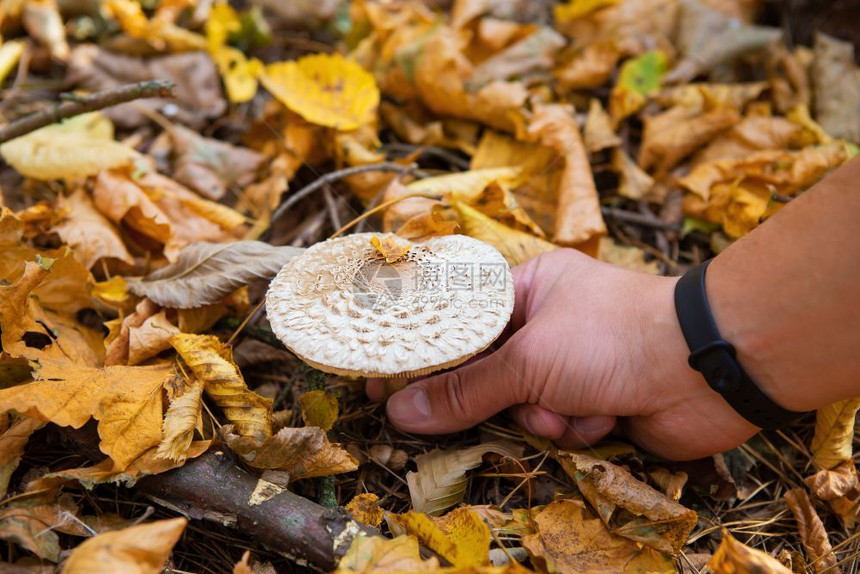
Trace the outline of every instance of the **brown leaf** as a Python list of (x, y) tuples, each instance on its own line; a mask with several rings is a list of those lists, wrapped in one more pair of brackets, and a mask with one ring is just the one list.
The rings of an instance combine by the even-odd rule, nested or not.
[(202, 395), (204, 384), (202, 380), (194, 379), (183, 391), (181, 395), (173, 397), (168, 408), (163, 421), (163, 437), (157, 449), (157, 456), (176, 462), (183, 462), (192, 443), (194, 433), (200, 419), (202, 406)]
[(308, 478), (350, 472), (358, 468), (358, 461), (339, 445), (330, 443), (324, 432), (316, 427), (292, 428), (284, 428), (272, 436), (263, 440), (258, 440), (252, 437), (245, 437), (234, 434), (232, 424), (222, 428), (225, 443), (251, 466), (256, 468), (282, 470), (288, 473), (292, 479)]
[(499, 51), (476, 66), (466, 84), (467, 91), (472, 91), (494, 80), (509, 80), (528, 74), (547, 71), (553, 64), (553, 56), (565, 43), (565, 39), (550, 27), (540, 27), (531, 34)]
[(816, 573), (825, 572), (833, 574), (839, 572), (836, 555), (834, 553), (825, 528), (820, 518), (816, 512), (805, 490), (801, 488), (797, 488), (787, 491), (784, 498), (796, 520), (800, 537), (807, 555)]
[(105, 365), (107, 366), (127, 364), (130, 352), (129, 349), (131, 338), (131, 331), (140, 327), (149, 319), (155, 315), (159, 309), (158, 305), (148, 299), (142, 299), (135, 307), (135, 311), (124, 318), (120, 323), (118, 331), (111, 331), (115, 336), (109, 336), (106, 342), (107, 346), (105, 358)]
[(742, 159), (754, 152), (770, 149), (784, 149), (801, 133), (801, 127), (784, 118), (778, 117), (748, 116), (728, 130), (714, 139), (702, 150), (695, 157), (693, 161), (694, 165), (720, 159)]
[(116, 229), (109, 220), (96, 210), (91, 198), (83, 188), (80, 188), (67, 198), (61, 198), (58, 204), (59, 208), (65, 210), (68, 214), (62, 222), (54, 228), (64, 242), (71, 247), (76, 258), (85, 268), (90, 269), (100, 258), (114, 258), (132, 265), (134, 260), (122, 241)]
[(590, 101), (588, 113), (583, 132), (583, 138), (587, 151), (592, 154), (605, 149), (619, 147), (622, 142), (621, 138), (617, 135), (613, 129), (611, 120), (609, 116), (603, 108), (598, 99), (592, 98)]
[(851, 105), (846, 103), (860, 101), (860, 71), (854, 57), (855, 47), (851, 42), (839, 40), (817, 31), (815, 38), (811, 72), (815, 96), (815, 117), (827, 133), (836, 138), (842, 138), (856, 143), (860, 141), (860, 111), (856, 105)]
[(97, 573), (128, 574), (161, 573), (173, 547), (182, 535), (188, 521), (183, 517), (158, 521), (97, 535), (78, 546), (65, 562), (63, 572), (70, 574), (90, 574)]
[(774, 574), (790, 574), (791, 570), (782, 565), (778, 560), (759, 550), (751, 548), (736, 540), (727, 530), (723, 530), (723, 538), (719, 547), (707, 565), (715, 572), (730, 574), (751, 574), (761, 572), (768, 572)]
[(169, 340), (171, 336), (178, 333), (179, 329), (167, 320), (165, 309), (149, 317), (138, 327), (130, 327), (128, 331), (129, 340), (128, 353), (128, 365), (137, 365), (149, 359), (170, 348)]
[(0, 539), (11, 541), (28, 550), (40, 558), (58, 563), (60, 556), (59, 540), (55, 530), (64, 532), (63, 526), (73, 522), (78, 509), (68, 494), (56, 499), (56, 492), (50, 493), (25, 493), (15, 497), (0, 510)]
[(682, 471), (673, 473), (664, 468), (658, 468), (649, 473), (649, 477), (663, 490), (667, 497), (675, 501), (679, 500), (681, 496), (688, 479), (688, 474)]
[(587, 155), (572, 108), (568, 106), (551, 104), (536, 107), (528, 125), (527, 132), (530, 138), (552, 149), (565, 160), (564, 167), (559, 184), (557, 215), (553, 237), (553, 241), (565, 245), (574, 246), (598, 239), (606, 233), (606, 227), (601, 215), (599, 201)]
[(806, 478), (805, 481), (813, 495), (820, 500), (828, 501), (853, 494), (860, 494), (860, 482), (853, 458), (842, 462), (831, 469), (820, 470), (812, 476)]
[(688, 509), (636, 479), (624, 469), (606, 461), (568, 452), (558, 452), (558, 459), (567, 474), (573, 478), (582, 493), (612, 533), (643, 543), (667, 554), (677, 555), (698, 520), (696, 512)]
[(628, 539), (612, 534), (600, 520), (589, 513), (578, 500), (561, 500), (550, 503), (534, 517), (535, 533), (524, 536), (521, 541), (535, 563), (544, 571), (555, 574), (626, 572), (636, 573), (655, 572), (675, 572), (674, 563), (670, 558), (646, 546), (641, 546)]
[(583, 49), (575, 54), (559, 67), (554, 70), (553, 74), (563, 88), (571, 90), (596, 88), (605, 84), (609, 81), (621, 55), (614, 42), (604, 40), (587, 43)]
[(140, 296), (145, 296), (169, 308), (195, 308), (219, 302), (239, 287), (257, 279), (270, 279), (288, 262), (303, 250), (299, 248), (284, 246), (278, 247), (256, 241), (242, 241), (224, 244), (198, 242), (183, 249), (174, 263), (152, 273), (139, 281), (129, 282), (129, 291)]
[(12, 474), (17, 468), (26, 445), (31, 435), (45, 425), (44, 421), (25, 417), (19, 417), (0, 435), (0, 497), (5, 497), (7, 493), (9, 484)]
[(209, 335), (196, 335), (181, 333), (171, 337), (170, 342), (197, 378), (205, 383), (205, 391), (224, 412), (225, 416), (233, 423), (238, 434), (242, 437), (261, 440), (271, 438), (272, 428), (271, 416), (272, 410), (272, 400), (263, 397), (248, 389), (240, 371), (233, 361), (230, 347), (222, 344), (217, 337)]
[(373, 527), (378, 527), (383, 519), (384, 511), (378, 505), (379, 500), (378, 496), (372, 493), (363, 493), (354, 497), (344, 508), (350, 512), (355, 519), (363, 523)]
[(619, 147), (612, 151), (612, 167), (619, 177), (619, 186), (618, 191), (619, 195), (635, 200), (647, 198), (654, 188), (655, 184), (654, 179), (639, 167), (633, 159), (629, 157), (625, 151)]
[(82, 427), (91, 417), (99, 421), (100, 450), (113, 459), (115, 470), (122, 470), (132, 461), (161, 440), (162, 400), (162, 386), (175, 375), (171, 364), (142, 367), (113, 366), (102, 368), (85, 367), (66, 361), (42, 358), (31, 383), (0, 390), (0, 402), (6, 410), (14, 409), (29, 417), (63, 426)]

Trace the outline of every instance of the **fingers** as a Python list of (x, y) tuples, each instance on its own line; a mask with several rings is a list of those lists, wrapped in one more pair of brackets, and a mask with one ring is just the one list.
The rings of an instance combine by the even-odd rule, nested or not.
[(473, 363), (444, 374), (421, 380), (394, 394), (388, 401), (387, 410), (389, 420), (396, 426), (405, 431), (426, 434), (448, 433), (468, 428), (519, 402), (522, 378), (507, 357), (510, 353), (508, 345), (499, 350)]
[(537, 405), (520, 405), (513, 408), (511, 413), (516, 422), (530, 433), (551, 439), (562, 449), (580, 449), (595, 443), (603, 438), (612, 431), (616, 423), (616, 418), (611, 416), (567, 417), (553, 412)]

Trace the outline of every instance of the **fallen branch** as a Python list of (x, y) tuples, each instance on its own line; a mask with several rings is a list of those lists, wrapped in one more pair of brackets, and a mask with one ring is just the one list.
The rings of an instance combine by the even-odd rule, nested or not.
[(372, 172), (391, 172), (403, 175), (409, 173), (417, 173), (418, 171), (415, 165), (405, 165), (392, 162), (383, 162), (381, 163), (364, 165), (347, 168), (325, 174), (310, 184), (296, 191), (273, 212), (270, 218), (270, 226), (301, 200), (324, 186), (353, 175)]
[(160, 80), (150, 80), (121, 86), (59, 103), (51, 107), (20, 118), (0, 127), (0, 143), (19, 137), (51, 124), (59, 122), (64, 119), (138, 99), (157, 97), (176, 97), (173, 91), (174, 85), (172, 81)]
[(306, 563), (326, 571), (333, 570), (357, 534), (379, 535), (378, 531), (356, 521), (344, 509), (324, 507), (287, 490), (258, 505), (249, 506), (248, 501), (257, 483), (257, 478), (236, 466), (232, 457), (220, 452), (209, 452), (173, 471), (143, 479), (136, 486), (137, 491), (146, 493), (157, 503), (194, 519), (209, 519), (239, 529), (271, 549), (281, 553), (300, 564)]

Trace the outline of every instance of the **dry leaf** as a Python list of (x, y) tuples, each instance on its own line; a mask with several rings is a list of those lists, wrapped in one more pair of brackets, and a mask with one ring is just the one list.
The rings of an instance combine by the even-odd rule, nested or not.
[(150, 20), (145, 14), (141, 5), (131, 0), (106, 0), (104, 6), (108, 13), (119, 22), (121, 28), (130, 37), (145, 41), (157, 50), (183, 51), (194, 50), (202, 50), (206, 48), (206, 38), (178, 26), (169, 19), (161, 18), (156, 14)]
[(149, 359), (170, 348), (169, 338), (175, 334), (179, 333), (179, 329), (167, 319), (166, 311), (162, 310), (158, 313), (149, 317), (138, 327), (129, 327), (128, 332), (129, 339), (128, 346), (128, 365), (137, 365)]
[(632, 246), (624, 246), (619, 244), (611, 238), (605, 237), (601, 238), (599, 260), (631, 270), (655, 275), (659, 275), (659, 261), (655, 259), (646, 262), (645, 256), (645, 252), (640, 248)]
[(618, 191), (619, 195), (631, 199), (637, 200), (647, 198), (654, 187), (655, 183), (653, 178), (640, 168), (632, 158), (631, 158), (620, 147), (612, 151), (612, 167), (619, 177), (619, 186)]
[(667, 497), (675, 501), (679, 500), (681, 496), (688, 479), (688, 474), (682, 471), (673, 473), (664, 468), (658, 468), (649, 473), (649, 477), (663, 490)]
[(857, 493), (860, 483), (856, 467), (853, 458), (849, 458), (831, 469), (824, 469), (805, 479), (810, 490), (816, 498), (827, 501)]
[(453, 205), (459, 217), (462, 233), (488, 243), (500, 251), (510, 265), (518, 265), (542, 253), (556, 249), (556, 245), (527, 233), (511, 228), (488, 217), (476, 209), (458, 202)]
[(170, 344), (174, 347), (193, 373), (195, 378), (204, 382), (206, 392), (223, 411), (228, 420), (232, 422), (239, 436), (254, 439), (267, 439), (272, 436), (271, 426), (272, 400), (263, 397), (248, 389), (240, 371), (233, 361), (230, 347), (222, 344), (217, 337), (209, 335), (196, 335), (181, 333), (170, 337)]
[(326, 432), (331, 430), (338, 418), (338, 402), (336, 397), (331, 393), (320, 390), (312, 390), (304, 393), (299, 397), (298, 401), (301, 407), (302, 418), (306, 426), (317, 427)]
[(673, 560), (647, 546), (642, 546), (628, 539), (612, 534), (599, 518), (592, 516), (579, 501), (561, 500), (550, 503), (534, 517), (535, 533), (523, 536), (522, 543), (540, 569), (553, 574), (627, 572), (631, 573), (660, 572), (675, 572)]
[(152, 273), (139, 281), (129, 282), (128, 289), (134, 294), (147, 297), (168, 308), (195, 308), (218, 302), (241, 286), (255, 279), (270, 279), (288, 262), (304, 250), (287, 246), (278, 247), (258, 241), (241, 241), (227, 244), (219, 244), (200, 242), (185, 248), (180, 252), (176, 262)]
[(101, 534), (85, 541), (74, 550), (64, 565), (63, 572), (67, 574), (159, 574), (163, 569), (173, 547), (182, 535), (188, 520), (180, 517), (175, 519), (157, 521)]
[[(105, 341), (107, 348), (105, 356), (105, 366), (128, 364), (130, 352), (131, 330), (141, 327), (145, 322), (159, 311), (159, 306), (148, 299), (142, 299), (135, 307), (134, 312), (126, 316), (121, 322), (118, 330), (113, 329)], [(143, 355), (141, 347), (137, 346), (136, 355)]]
[(363, 493), (354, 497), (344, 508), (350, 512), (355, 519), (363, 523), (376, 528), (379, 526), (383, 518), (384, 512), (378, 505), (379, 500), (378, 496), (372, 493)]
[(790, 574), (791, 570), (782, 565), (778, 560), (759, 550), (751, 548), (736, 540), (727, 530), (723, 530), (723, 538), (719, 547), (707, 565), (715, 572), (730, 574), (756, 574), (762, 572), (768, 572), (774, 574)]
[(358, 572), (366, 573), (375, 572), (400, 572), (435, 571), (439, 569), (438, 559), (433, 557), (424, 562), (420, 557), (418, 540), (412, 536), (402, 535), (392, 539), (359, 533), (353, 540), (345, 555), (341, 559), (335, 573)]
[(668, 67), (668, 56), (661, 50), (651, 50), (633, 59), (625, 61), (619, 71), (618, 79), (611, 91), (609, 102), (609, 113), (616, 126), (623, 120), (639, 111), (647, 102), (648, 98), (658, 92)]
[(695, 165), (719, 159), (742, 159), (754, 152), (770, 149), (783, 149), (789, 146), (800, 133), (801, 129), (798, 125), (784, 118), (774, 117), (748, 116), (730, 129), (717, 137), (694, 157), (693, 164)]
[(388, 516), (389, 524), (395, 524), (408, 534), (415, 536), (418, 541), (444, 558), (457, 568), (474, 568), (487, 564), (490, 544), (490, 530), (480, 516), (468, 507), (461, 507), (440, 518), (432, 518), (420, 512), (410, 511), (404, 514)]
[(26, 445), (31, 435), (45, 425), (44, 421), (26, 417), (19, 417), (0, 435), (0, 497), (5, 497), (7, 493), (9, 484), (12, 474), (17, 468)]
[(663, 553), (675, 555), (680, 551), (698, 520), (696, 512), (688, 509), (636, 479), (628, 471), (611, 463), (583, 455), (560, 451), (557, 458), (567, 474), (573, 478), (582, 493), (612, 533), (643, 543)]
[(786, 492), (785, 499), (796, 520), (800, 537), (807, 555), (816, 573), (825, 572), (833, 574), (839, 572), (837, 565), (837, 558), (829, 541), (827, 532), (820, 518), (816, 512), (805, 490), (801, 488), (796, 488)]
[(165, 414), (163, 422), (163, 437), (157, 449), (157, 456), (176, 462), (183, 462), (192, 443), (194, 432), (200, 419), (202, 406), (202, 395), (204, 384), (202, 380), (195, 379), (186, 386), (181, 395), (173, 397)]
[(856, 415), (860, 407), (860, 397), (837, 402), (817, 410), (815, 432), (810, 447), (813, 457), (812, 462), (816, 470), (825, 470), (832, 469), (844, 462), (852, 460), (853, 443)]
[(26, 43), (20, 39), (13, 41), (4, 41), (0, 47), (0, 82), (4, 81), (19, 62), (26, 49)]
[(260, 79), (264, 87), (286, 106), (309, 122), (346, 131), (357, 128), (372, 121), (380, 98), (379, 91), (372, 76), (353, 61), (346, 59), (338, 54), (313, 54), (294, 61), (273, 63), (266, 66)]
[[(13, 542), (42, 559), (58, 562), (60, 558), (59, 538), (55, 531), (69, 531), (64, 526), (70, 523), (74, 524), (74, 519), (78, 509), (68, 494), (57, 499), (55, 493), (34, 492), (21, 494), (7, 501), (0, 513), (0, 539)], [(82, 534), (75, 530), (75, 534)]]
[(693, 83), (666, 88), (654, 97), (655, 101), (664, 107), (682, 106), (698, 113), (714, 108), (731, 108), (741, 112), (751, 102), (759, 97), (768, 87), (767, 82), (750, 82), (748, 83), (725, 84), (711, 83)]
[(102, 170), (131, 165), (139, 156), (134, 150), (113, 140), (113, 127), (101, 114), (94, 112), (75, 117), (62, 123), (50, 125), (0, 145), (0, 152), (5, 160), (21, 174), (35, 179), (46, 180), (62, 179), (77, 180), (97, 173)]
[(598, 196), (587, 155), (572, 108), (568, 106), (550, 104), (536, 107), (527, 127), (529, 137), (552, 149), (564, 159), (564, 167), (559, 184), (557, 213), (553, 237), (554, 242), (570, 246), (580, 245), (593, 241), (606, 234), (606, 227), (601, 214)]
[(408, 472), (406, 476), (413, 508), (417, 512), (423, 512), (429, 515), (438, 515), (462, 501), (468, 484), (467, 471), (480, 465), (483, 455), (492, 452), (511, 458), (520, 458), (521, 450), (501, 441), (494, 441), (459, 450), (444, 451), (437, 449), (414, 458), (418, 469), (414, 472)]
[(583, 131), (583, 138), (585, 146), (589, 153), (593, 154), (602, 150), (620, 146), (622, 142), (621, 138), (614, 132), (611, 119), (603, 108), (598, 99), (592, 98), (590, 101), (588, 113)]
[(58, 5), (57, 0), (33, 0), (23, 2), (22, 23), (31, 38), (48, 47), (52, 56), (57, 59), (63, 61), (67, 60), (69, 56), (69, 47), (66, 37), (65, 28)]
[(860, 101), (860, 71), (854, 57), (855, 47), (851, 42), (838, 40), (820, 32), (816, 32), (811, 72), (815, 96), (815, 117), (828, 134), (836, 138), (842, 138), (856, 143), (860, 142), (860, 109), (851, 103)]
[(134, 264), (134, 259), (126, 248), (113, 224), (96, 209), (91, 198), (83, 188), (80, 188), (67, 198), (61, 198), (57, 207), (66, 212), (66, 217), (53, 229), (67, 245), (71, 247), (76, 258), (85, 268), (90, 269), (100, 258), (114, 258), (129, 264)]
[(615, 43), (610, 40), (604, 40), (589, 43), (578, 53), (552, 72), (563, 88), (571, 90), (597, 88), (608, 82), (613, 74), (616, 65), (621, 55)]
[(347, 452), (340, 444), (331, 444), (322, 430), (315, 427), (293, 428), (283, 428), (274, 435), (263, 440), (258, 440), (252, 437), (233, 434), (233, 427), (230, 425), (222, 428), (224, 439), (228, 446), (250, 465), (256, 468), (280, 470), (288, 473), (292, 479), (310, 478), (350, 472), (358, 468), (358, 461)]
[(553, 56), (565, 43), (565, 39), (553, 29), (548, 27), (540, 27), (531, 34), (499, 51), (475, 66), (465, 85), (467, 90), (471, 92), (494, 80), (508, 80), (526, 75), (549, 70), (553, 64)]

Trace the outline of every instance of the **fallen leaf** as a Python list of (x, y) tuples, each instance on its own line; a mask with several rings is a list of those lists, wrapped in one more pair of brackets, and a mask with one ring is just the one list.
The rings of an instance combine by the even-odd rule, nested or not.
[(398, 572), (435, 571), (439, 569), (439, 563), (437, 558), (433, 557), (425, 561), (420, 557), (418, 540), (414, 536), (403, 535), (390, 539), (379, 536), (369, 536), (360, 532), (353, 540), (349, 548), (340, 561), (335, 573), (354, 572)]
[(557, 458), (567, 474), (575, 480), (580, 491), (589, 502), (612, 533), (649, 546), (663, 553), (676, 555), (686, 543), (688, 537), (698, 520), (696, 512), (688, 509), (636, 479), (628, 471), (611, 463), (583, 455), (560, 451)]
[(561, 500), (550, 503), (534, 517), (535, 533), (523, 536), (522, 543), (540, 569), (553, 574), (620, 572), (640, 573), (651, 572), (675, 572), (673, 559), (647, 546), (642, 546), (628, 539), (611, 533), (599, 518), (593, 516), (584, 508), (581, 502), (570, 500)]
[(183, 462), (190, 447), (200, 418), (203, 404), (202, 395), (204, 384), (202, 380), (195, 379), (185, 386), (181, 395), (173, 396), (163, 420), (163, 436), (156, 453), (157, 457), (179, 463)]
[(75, 521), (78, 509), (71, 498), (67, 495), (57, 498), (55, 493), (24, 493), (7, 501), (0, 513), (0, 539), (13, 542), (42, 559), (58, 563), (60, 556), (59, 539), (56, 531), (68, 530), (62, 527)]
[(663, 490), (667, 497), (677, 502), (681, 497), (683, 489), (687, 482), (688, 478), (688, 474), (682, 471), (673, 473), (664, 468), (658, 468), (649, 473), (649, 477), (653, 480), (655, 484)]
[(660, 90), (663, 78), (668, 68), (668, 56), (660, 50), (651, 50), (624, 62), (619, 71), (618, 78), (611, 91), (609, 102), (609, 113), (616, 126), (623, 120), (639, 111), (646, 104), (649, 97), (655, 94)]
[(747, 83), (726, 84), (712, 83), (693, 83), (665, 88), (652, 98), (662, 106), (668, 108), (676, 106), (682, 106), (692, 111), (700, 113), (708, 109), (719, 108), (730, 108), (740, 112), (761, 95), (768, 87), (767, 82), (751, 82)]
[(70, 574), (92, 574), (97, 573), (126, 574), (161, 573), (173, 547), (182, 535), (188, 521), (183, 517), (157, 521), (97, 535), (75, 548), (64, 565), (63, 572)]
[(65, 28), (57, 0), (35, 0), (23, 2), (22, 23), (30, 37), (49, 48), (51, 55), (62, 62), (68, 59), (70, 51), (66, 36)]
[(306, 426), (313, 427), (317, 427), (326, 432), (331, 430), (338, 418), (338, 402), (336, 397), (331, 393), (320, 390), (313, 390), (306, 392), (299, 396), (298, 400), (301, 407), (302, 418)]
[(570, 90), (593, 89), (606, 84), (611, 78), (621, 54), (615, 43), (610, 40), (590, 42), (580, 51), (576, 53), (554, 70), (553, 74), (563, 88)]
[(655, 259), (646, 262), (645, 253), (641, 248), (621, 245), (611, 238), (606, 237), (601, 238), (599, 260), (631, 270), (655, 275), (659, 275), (659, 261)]
[[(122, 319), (117, 330), (112, 330), (105, 342), (107, 347), (105, 357), (105, 366), (128, 364), (130, 352), (131, 330), (141, 327), (145, 321), (154, 316), (159, 310), (158, 305), (148, 299), (142, 299), (135, 307), (135, 311)], [(143, 355), (142, 350), (139, 346), (135, 354)]]
[(94, 112), (72, 118), (61, 123), (50, 125), (9, 141), (0, 145), (0, 155), (22, 175), (41, 180), (52, 180), (56, 179), (77, 180), (97, 173), (101, 170), (115, 168), (132, 164), (139, 156), (132, 148), (113, 140), (113, 127), (101, 114)]
[(777, 560), (764, 552), (751, 548), (736, 540), (727, 530), (723, 530), (723, 538), (717, 550), (708, 563), (708, 567), (715, 572), (730, 574), (751, 574), (761, 572), (767, 572), (775, 574), (788, 574), (792, 572)]
[(202, 36), (178, 26), (169, 19), (161, 18), (155, 15), (151, 19), (146, 16), (141, 5), (131, 0), (106, 0), (104, 6), (110, 16), (118, 21), (123, 31), (129, 36), (146, 42), (157, 50), (183, 51), (196, 50), (206, 49), (206, 39)]
[(9, 484), (12, 474), (18, 467), (26, 445), (31, 435), (45, 425), (44, 421), (26, 417), (18, 417), (0, 436), (0, 497), (5, 497), (7, 493)]
[(844, 462), (852, 460), (853, 442), (856, 415), (860, 407), (860, 397), (834, 403), (821, 408), (816, 412), (816, 419), (815, 432), (810, 447), (813, 456), (812, 463), (816, 470), (827, 470), (832, 469)]
[(206, 392), (222, 410), (241, 438), (268, 440), (272, 434), (272, 400), (261, 396), (248, 389), (240, 371), (233, 361), (230, 347), (223, 344), (214, 336), (181, 333), (170, 337), (170, 344), (174, 347), (193, 373), (195, 378), (204, 382)]
[(200, 242), (185, 248), (180, 252), (176, 262), (152, 273), (139, 281), (130, 281), (127, 288), (134, 294), (147, 297), (169, 308), (195, 308), (218, 302), (241, 286), (255, 279), (270, 279), (292, 258), (301, 253), (303, 249), (285, 246), (278, 247), (258, 241), (240, 241), (226, 244)]
[(149, 359), (170, 348), (169, 340), (171, 336), (178, 333), (179, 329), (166, 318), (166, 311), (162, 311), (148, 318), (138, 327), (129, 327), (128, 365), (137, 365)]
[(432, 516), (438, 515), (462, 501), (468, 484), (467, 471), (480, 465), (484, 454), (492, 452), (511, 458), (517, 458), (522, 455), (519, 450), (503, 442), (498, 441), (481, 444), (463, 449), (446, 451), (437, 449), (415, 457), (417, 470), (408, 472), (406, 476), (413, 508), (417, 512), (422, 512)]
[(554, 55), (565, 43), (565, 39), (553, 29), (548, 27), (540, 27), (524, 38), (508, 46), (489, 57), (473, 68), (472, 73), (465, 84), (467, 91), (473, 92), (492, 81), (508, 80), (530, 74), (548, 71), (553, 65)]
[(91, 198), (84, 189), (80, 188), (67, 198), (61, 198), (57, 207), (66, 212), (66, 217), (53, 230), (58, 233), (63, 242), (71, 247), (75, 256), (85, 268), (90, 269), (102, 258), (114, 258), (129, 264), (134, 264), (134, 259), (126, 248), (113, 224), (96, 209)]
[(0, 82), (3, 82), (19, 62), (26, 49), (26, 45), (24, 41), (20, 40), (4, 41), (0, 47)]
[(518, 265), (542, 253), (556, 249), (556, 245), (527, 233), (511, 228), (488, 217), (474, 208), (458, 202), (454, 204), (461, 226), (462, 233), (485, 242), (491, 245), (500, 251), (510, 265)]
[(692, 164), (696, 165), (720, 159), (743, 159), (755, 152), (763, 150), (775, 150), (787, 148), (801, 132), (801, 128), (796, 124), (784, 118), (774, 117), (748, 116), (722, 134), (716, 137), (694, 157)]
[(860, 483), (856, 467), (852, 458), (843, 461), (833, 468), (820, 470), (813, 475), (806, 478), (805, 481), (813, 495), (820, 500), (828, 501), (857, 493)]
[(804, 548), (815, 573), (837, 571), (837, 558), (830, 543), (827, 532), (820, 518), (816, 512), (805, 490), (800, 487), (787, 491), (784, 497), (797, 523), (798, 531)]
[(854, 57), (855, 47), (851, 42), (839, 40), (818, 31), (815, 36), (814, 51), (811, 67), (811, 75), (814, 87), (815, 117), (827, 133), (835, 138), (842, 138), (856, 143), (860, 141), (860, 111), (856, 106), (845, 103), (860, 101), (860, 71)]
[(378, 528), (383, 518), (384, 512), (378, 505), (379, 500), (378, 496), (372, 493), (363, 493), (354, 497), (344, 508), (351, 513), (356, 520), (370, 526)]
[(619, 175), (619, 183), (618, 194), (624, 197), (636, 200), (648, 198), (650, 192), (654, 189), (655, 183), (654, 179), (639, 167), (635, 161), (620, 147), (613, 150), (612, 155), (611, 163), (613, 170)]
[(488, 563), (490, 540), (490, 532), (488, 527), (477, 513), (473, 512), (469, 507), (461, 507), (440, 518), (432, 518), (425, 514), (413, 510), (401, 515), (389, 515), (389, 520), (400, 527), (408, 534), (415, 536), (418, 541), (444, 558), (457, 568), (475, 568)]
[(589, 153), (593, 154), (602, 150), (612, 148), (616, 148), (621, 145), (622, 141), (620, 137), (614, 132), (611, 119), (602, 106), (598, 99), (592, 98), (590, 101), (588, 113), (583, 131), (583, 138), (585, 146)]
[(264, 87), (286, 106), (309, 122), (346, 131), (355, 129), (371, 121), (379, 103), (380, 96), (373, 77), (354, 62), (336, 54), (313, 54), (294, 61), (273, 63), (266, 66), (260, 79)]
[(289, 473), (291, 479), (297, 479), (331, 475), (354, 471), (358, 468), (358, 461), (347, 452), (341, 445), (330, 443), (325, 433), (317, 427), (283, 428), (274, 435), (262, 440), (251, 437), (233, 434), (231, 425), (221, 429), (227, 445), (250, 465), (256, 468), (279, 470)]
[(31, 383), (0, 390), (0, 402), (6, 410), (14, 409), (28, 417), (80, 429), (90, 418), (98, 419), (98, 430), (101, 440), (99, 448), (113, 460), (115, 470), (122, 470), (132, 461), (161, 440), (162, 401), (161, 396), (162, 387), (174, 374), (172, 364), (135, 367), (114, 366), (102, 368), (83, 367), (66, 361), (42, 358)]

